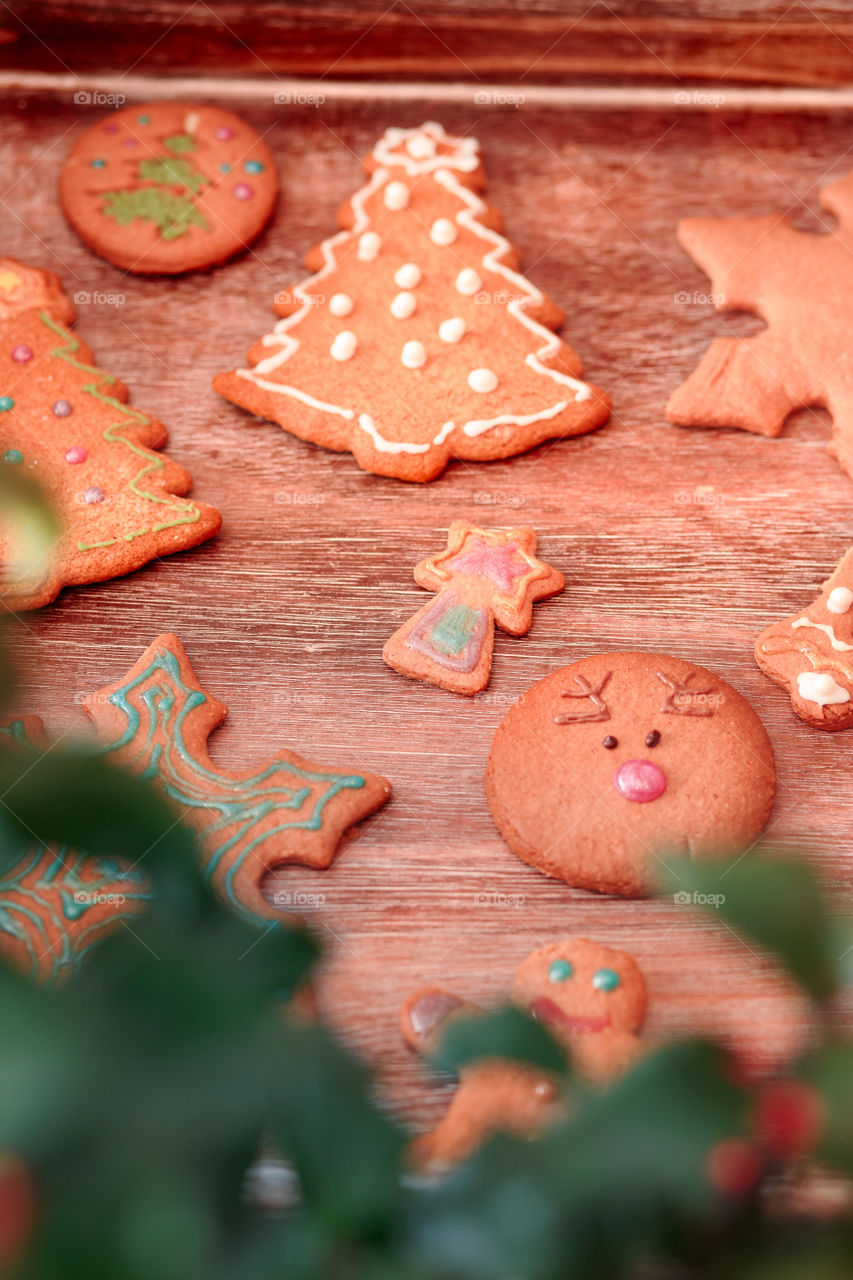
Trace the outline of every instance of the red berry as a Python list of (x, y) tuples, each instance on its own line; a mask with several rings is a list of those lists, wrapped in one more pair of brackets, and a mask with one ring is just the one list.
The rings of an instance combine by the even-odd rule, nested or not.
[(36, 1214), (36, 1199), (34, 1185), (28, 1169), (18, 1157), (4, 1151), (0, 1156), (0, 1267), (5, 1273), (5, 1268), (19, 1258), (32, 1232)]
[(755, 1187), (762, 1173), (762, 1163), (759, 1151), (752, 1142), (741, 1138), (730, 1138), (717, 1143), (710, 1151), (707, 1162), (707, 1172), (712, 1185), (719, 1191), (728, 1196), (744, 1196)]
[(803, 1081), (785, 1080), (769, 1084), (757, 1096), (754, 1111), (755, 1127), (762, 1143), (777, 1158), (790, 1159), (803, 1155), (813, 1148), (819, 1136), (823, 1117), (822, 1099), (812, 1086)]

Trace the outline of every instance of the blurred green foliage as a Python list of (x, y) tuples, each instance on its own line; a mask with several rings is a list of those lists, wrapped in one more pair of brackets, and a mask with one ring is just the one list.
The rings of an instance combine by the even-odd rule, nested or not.
[[(755, 853), (722, 879), (719, 864), (688, 864), (678, 869), (677, 890), (726, 896), (716, 909), (729, 927), (771, 953), (816, 1003), (823, 1035), (791, 1070), (796, 1085), (762, 1095), (739, 1080), (722, 1048), (687, 1041), (658, 1049), (605, 1092), (578, 1082), (543, 1028), (513, 1008), (452, 1023), (437, 1059), (446, 1070), (495, 1054), (554, 1071), (571, 1101), (567, 1117), (534, 1142), (499, 1135), (443, 1178), (413, 1177), (405, 1159), (408, 1136), (377, 1101), (368, 1072), (322, 1025), (293, 1015), (290, 997), (309, 979), (319, 948), (308, 932), (240, 919), (214, 898), (202, 874), (194, 837), (149, 783), (123, 775), (80, 746), (41, 754), (28, 748), (0, 755), (0, 862), (10, 864), (33, 836), (140, 862), (156, 890), (151, 909), (108, 937), (67, 985), (45, 990), (0, 966), (0, 1271), (19, 1280), (637, 1280), (703, 1276), (728, 1280), (838, 1280), (853, 1274), (853, 1228), (848, 1210), (827, 1219), (771, 1208), (779, 1176), (794, 1180), (813, 1156), (853, 1175), (853, 1048), (840, 1036), (835, 1013), (846, 949), (807, 861)], [(245, 1193), (247, 1171), (271, 1141), (294, 1169), (298, 1192), (288, 1207), (266, 1212)]]

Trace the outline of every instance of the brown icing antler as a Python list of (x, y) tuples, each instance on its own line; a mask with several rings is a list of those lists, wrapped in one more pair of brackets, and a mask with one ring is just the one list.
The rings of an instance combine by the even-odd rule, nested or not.
[[(681, 681), (658, 670), (656, 677), (669, 689), (660, 708), (662, 713), (681, 715), (710, 716), (714, 714), (713, 706), (706, 704), (694, 705), (691, 700), (714, 693), (713, 687), (699, 689), (688, 687), (696, 672), (691, 672)], [(687, 700), (678, 704), (679, 698)]]
[(579, 687), (577, 691), (571, 690), (562, 690), (560, 696), (570, 698), (589, 698), (594, 706), (591, 710), (575, 715), (564, 713), (554, 716), (554, 723), (559, 724), (602, 721), (610, 719), (610, 713), (601, 694), (611, 675), (611, 671), (606, 671), (595, 685), (591, 685), (582, 675), (574, 675), (575, 682)]

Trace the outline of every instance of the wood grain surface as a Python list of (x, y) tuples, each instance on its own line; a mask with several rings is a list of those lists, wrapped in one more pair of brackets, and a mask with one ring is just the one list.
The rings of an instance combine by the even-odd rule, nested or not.
[(690, 0), (662, 0), (490, 0), (351, 0), (346, 4), (300, 0), (248, 3), (243, 0), (127, 0), (119, 7), (100, 0), (13, 0), (0, 6), (0, 67), (75, 73), (111, 71), (115, 66), (168, 76), (199, 71), (208, 75), (311, 75), (393, 80), (408, 77), (463, 81), (516, 78), (552, 83), (605, 81), (666, 82), (679, 78), (784, 85), (845, 85), (853, 75), (853, 19), (846, 0)]
[[(333, 229), (336, 208), (361, 183), (359, 160), (388, 123), (414, 124), (435, 113), (427, 104), (398, 105), (337, 103), (332, 92), (321, 106), (241, 105), (275, 151), (283, 187), (277, 216), (255, 248), (225, 269), (168, 281), (127, 277), (90, 254), (66, 227), (54, 195), (59, 168), (77, 130), (90, 125), (98, 108), (51, 97), (14, 97), (3, 103), (3, 251), (58, 272), (79, 303), (78, 328), (102, 366), (128, 382), (134, 403), (170, 426), (170, 454), (194, 473), (196, 496), (221, 507), (225, 527), (216, 541), (104, 585), (66, 591), (56, 605), (21, 619), (14, 643), (31, 676), (24, 711), (40, 711), (56, 734), (81, 725), (79, 698), (123, 675), (153, 636), (170, 629), (181, 635), (203, 684), (230, 707), (229, 721), (212, 741), (214, 757), (234, 768), (256, 764), (281, 744), (328, 763), (357, 765), (386, 775), (395, 785), (391, 803), (356, 832), (325, 875), (294, 869), (273, 878), (269, 889), (314, 896), (306, 911), (328, 943), (319, 989), (323, 1010), (378, 1071), (389, 1099), (415, 1124), (437, 1118), (446, 1095), (402, 1046), (395, 1021), (402, 997), (426, 981), (482, 1002), (500, 999), (518, 962), (534, 947), (575, 932), (633, 951), (650, 985), (649, 1038), (713, 1027), (763, 1070), (778, 1064), (809, 1031), (809, 1014), (745, 939), (671, 901), (626, 902), (570, 890), (520, 863), (496, 836), (481, 781), (492, 736), (507, 707), (537, 678), (589, 652), (634, 647), (683, 655), (715, 670), (748, 696), (768, 727), (778, 756), (779, 792), (770, 835), (806, 846), (828, 876), (841, 912), (850, 910), (853, 733), (823, 734), (806, 728), (752, 661), (753, 639), (762, 628), (806, 603), (852, 540), (853, 483), (824, 452), (828, 426), (821, 412), (800, 412), (776, 442), (739, 432), (679, 429), (664, 422), (666, 397), (691, 370), (714, 335), (753, 333), (758, 321), (713, 313), (706, 280), (675, 243), (679, 215), (789, 212), (798, 226), (820, 230), (816, 192), (849, 164), (851, 117), (838, 114), (595, 112), (443, 104), (439, 117), (450, 130), (474, 132), (483, 144), (490, 188), (529, 276), (568, 308), (564, 334), (582, 355), (588, 376), (614, 396), (613, 421), (595, 435), (553, 444), (503, 464), (451, 466), (440, 480), (423, 488), (364, 474), (350, 458), (307, 445), (221, 401), (209, 386), (270, 325), (273, 294), (303, 276), (303, 253)], [(529, 637), (498, 635), (491, 687), (473, 702), (406, 680), (382, 665), (382, 643), (426, 598), (411, 580), (414, 562), (441, 546), (453, 518), (535, 527), (543, 557), (566, 573), (566, 592), (537, 608)]]

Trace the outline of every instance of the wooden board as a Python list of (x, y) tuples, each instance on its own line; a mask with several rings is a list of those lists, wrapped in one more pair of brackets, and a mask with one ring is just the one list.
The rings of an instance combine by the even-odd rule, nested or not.
[[(826, 735), (807, 729), (751, 660), (753, 638), (762, 627), (806, 603), (851, 542), (853, 485), (825, 452), (825, 415), (801, 412), (777, 442), (734, 431), (681, 430), (664, 423), (663, 405), (715, 334), (753, 332), (758, 321), (713, 314), (706, 280), (679, 248), (672, 233), (679, 215), (791, 212), (797, 226), (818, 228), (816, 191), (846, 171), (851, 122), (849, 114), (620, 112), (473, 108), (467, 96), (438, 110), (445, 126), (480, 136), (496, 205), (531, 277), (569, 310), (565, 334), (584, 357), (588, 377), (614, 394), (614, 419), (596, 435), (546, 446), (510, 462), (451, 466), (441, 480), (422, 488), (364, 474), (352, 461), (297, 441), (218, 399), (209, 383), (269, 327), (273, 294), (301, 277), (304, 251), (334, 228), (335, 209), (361, 182), (358, 161), (392, 118), (384, 103), (339, 102), (332, 91), (322, 108), (273, 109), (262, 96), (237, 104), (275, 150), (284, 189), (275, 222), (255, 249), (225, 269), (170, 281), (129, 278), (87, 252), (66, 226), (53, 195), (60, 165), (75, 133), (96, 117), (64, 97), (13, 95), (3, 105), (4, 251), (59, 272), (71, 293), (85, 295), (77, 326), (102, 366), (128, 382), (135, 403), (170, 425), (170, 454), (194, 473), (196, 495), (221, 507), (225, 526), (217, 541), (104, 585), (66, 591), (55, 606), (23, 618), (15, 645), (31, 676), (25, 711), (40, 710), (56, 733), (80, 725), (80, 696), (118, 678), (158, 632), (178, 631), (205, 686), (230, 706), (229, 722), (212, 742), (216, 759), (248, 768), (280, 743), (329, 763), (351, 763), (389, 776), (396, 790), (389, 807), (362, 826), (325, 875), (295, 869), (275, 878), (280, 889), (323, 897), (309, 913), (329, 943), (320, 986), (321, 1004), (352, 1045), (377, 1067), (391, 1099), (416, 1123), (437, 1117), (443, 1097), (401, 1045), (395, 1022), (401, 999), (422, 982), (437, 982), (477, 1001), (497, 1000), (528, 950), (573, 932), (633, 950), (649, 979), (653, 1038), (710, 1026), (722, 1030), (758, 1066), (777, 1064), (807, 1030), (808, 1017), (744, 940), (672, 902), (623, 902), (569, 890), (516, 861), (493, 829), (480, 782), (492, 735), (509, 704), (540, 676), (589, 652), (632, 647), (682, 654), (712, 668), (751, 698), (776, 744), (780, 785), (772, 838), (806, 843), (845, 905), (850, 903), (853, 733)], [(499, 637), (491, 687), (473, 702), (409, 682), (382, 665), (383, 640), (425, 599), (410, 577), (414, 562), (442, 545), (446, 528), (458, 516), (498, 525), (523, 521), (539, 530), (543, 556), (568, 576), (565, 594), (539, 606), (528, 638)], [(412, 125), (437, 112), (421, 101), (395, 104), (393, 122)]]
[(474, 0), (353, 0), (346, 4), (299, 0), (248, 4), (238, 0), (186, 4), (185, 0), (126, 0), (119, 8), (98, 0), (18, 0), (0, 10), (0, 66), (57, 73), (111, 72), (118, 68), (169, 76), (195, 72), (210, 75), (358, 77), (391, 81), (412, 77), (475, 82), (506, 78), (542, 83), (633, 81), (667, 83), (678, 79), (785, 85), (847, 85), (853, 77), (853, 22), (846, 0), (741, 0), (723, 5), (717, 0), (655, 0), (494, 0), (487, 6)]

